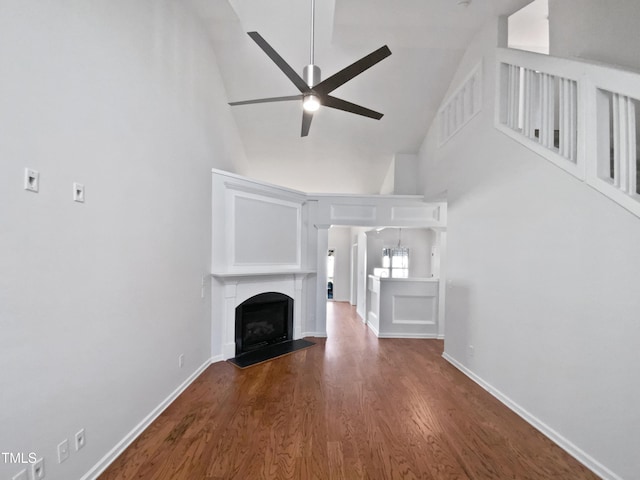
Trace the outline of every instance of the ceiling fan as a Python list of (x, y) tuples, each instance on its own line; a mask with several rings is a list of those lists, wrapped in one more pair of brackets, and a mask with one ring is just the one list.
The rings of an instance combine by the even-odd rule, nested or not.
[(229, 102), (231, 106), (285, 101), (302, 100), (303, 110), (301, 137), (308, 135), (314, 112), (324, 106), (352, 113), (379, 120), (383, 114), (330, 95), (331, 92), (387, 57), (391, 55), (390, 49), (385, 45), (322, 81), (320, 77), (321, 72), (319, 67), (314, 64), (314, 8), (315, 0), (311, 0), (311, 33), (310, 62), (303, 70), (303, 77), (299, 76), (293, 69), (266, 41), (257, 31), (247, 33), (292, 82), (301, 93), (297, 95), (266, 98), (235, 102)]

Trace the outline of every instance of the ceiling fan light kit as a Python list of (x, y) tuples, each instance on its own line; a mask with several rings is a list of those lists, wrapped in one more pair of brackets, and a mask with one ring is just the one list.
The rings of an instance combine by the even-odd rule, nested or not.
[(338, 98), (328, 95), (334, 90), (392, 54), (389, 48), (385, 45), (321, 82), (321, 70), (314, 62), (314, 0), (311, 1), (311, 33), (310, 64), (304, 67), (302, 77), (270, 46), (258, 32), (248, 32), (248, 34), (300, 91), (299, 95), (266, 98), (228, 103), (232, 106), (298, 100), (302, 100), (303, 112), (301, 134), (302, 138), (308, 135), (313, 113), (323, 106), (340, 110), (379, 120), (383, 114)]
[(304, 110), (308, 112), (314, 112), (318, 110), (320, 106), (321, 105), (320, 100), (316, 95), (311, 94), (309, 95), (304, 96), (303, 105)]

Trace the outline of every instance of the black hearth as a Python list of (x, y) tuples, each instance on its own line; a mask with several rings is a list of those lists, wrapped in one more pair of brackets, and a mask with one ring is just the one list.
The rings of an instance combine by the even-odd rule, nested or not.
[(238, 356), (277, 344), (291, 340), (293, 333), (293, 299), (281, 293), (273, 292), (268, 292), (251, 297), (236, 308), (236, 324), (235, 328), (236, 338), (236, 356)]

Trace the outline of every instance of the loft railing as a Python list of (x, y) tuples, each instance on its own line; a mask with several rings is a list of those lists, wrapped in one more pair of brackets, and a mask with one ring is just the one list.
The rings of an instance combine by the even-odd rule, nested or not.
[(640, 74), (605, 66), (522, 51), (500, 48), (497, 52), (496, 128), (609, 197), (640, 217), (640, 99)]
[(461, 84), (443, 103), (437, 114), (439, 123), (439, 145), (442, 146), (469, 122), (473, 117), (479, 113), (482, 107), (482, 62), (474, 67)]

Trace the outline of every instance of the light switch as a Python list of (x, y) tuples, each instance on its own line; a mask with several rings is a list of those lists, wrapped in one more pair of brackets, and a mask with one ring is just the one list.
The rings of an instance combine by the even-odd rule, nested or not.
[(25, 167), (24, 189), (26, 190), (38, 193), (39, 189), (39, 172)]
[(84, 203), (85, 199), (84, 185), (79, 183), (74, 182), (73, 185), (73, 197), (74, 201), (82, 203)]

